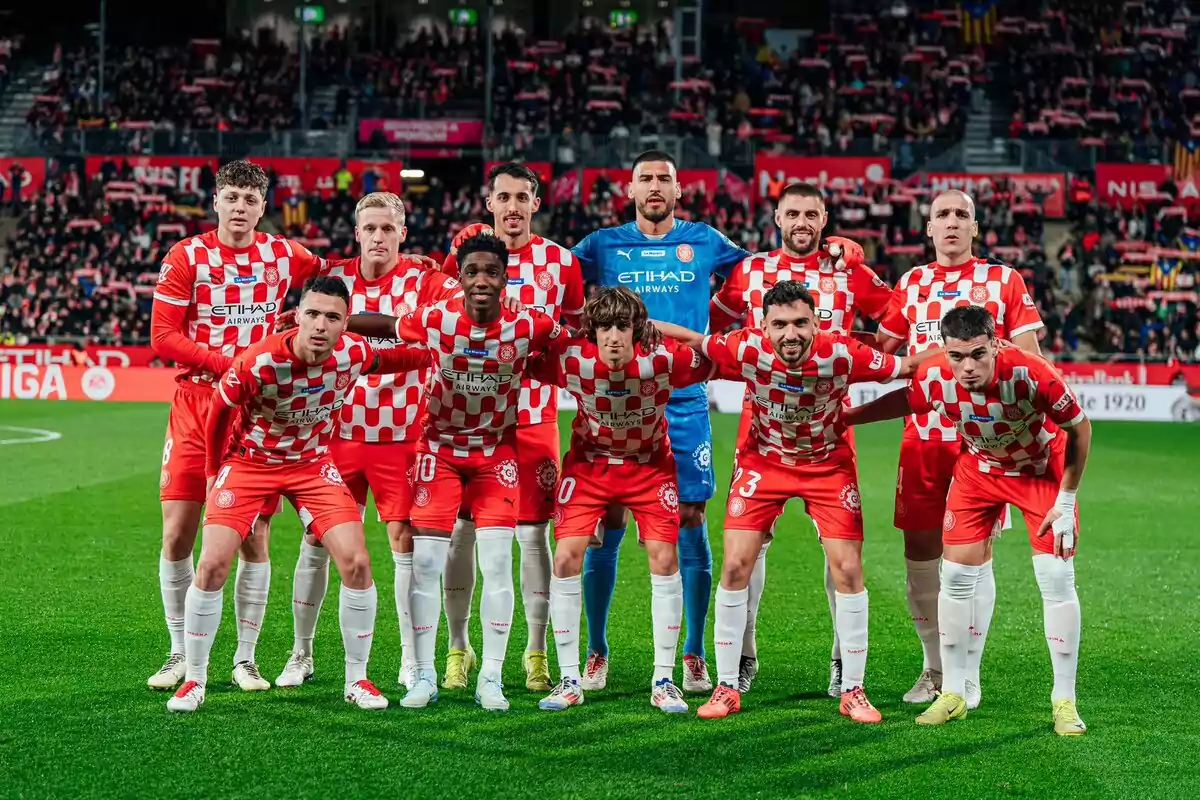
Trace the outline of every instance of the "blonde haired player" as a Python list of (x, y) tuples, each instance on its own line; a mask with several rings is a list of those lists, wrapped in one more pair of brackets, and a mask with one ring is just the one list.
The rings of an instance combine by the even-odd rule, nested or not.
[[(407, 688), (415, 681), (415, 659), (411, 651), (412, 627), (409, 609), (409, 591), (412, 573), (412, 537), (409, 521), (411, 506), (411, 473), (421, 430), (420, 415), (424, 407), (424, 387), (430, 367), (427, 363), (420, 369), (398, 374), (364, 374), (359, 378), (341, 410), (339, 426), (331, 445), (332, 459), (364, 514), (368, 490), (373, 495), (379, 519), (386, 524), (395, 570), (394, 597), (398, 615), (402, 653), (399, 682)], [(327, 275), (343, 279), (350, 291), (350, 314), (381, 314), (400, 317), (420, 307), (459, 295), (459, 282), (428, 265), (400, 256), (399, 249), (407, 235), (404, 201), (393, 193), (376, 192), (361, 197), (354, 210), (355, 236), (361, 254), (353, 259), (330, 260)], [(296, 687), (313, 676), (313, 642), (317, 621), (329, 581), (329, 554), (310, 531), (305, 538), (295, 570), (293, 589), (294, 645), (276, 686)], [(388, 338), (368, 338), (368, 342), (377, 353), (394, 348), (399, 342)]]
[[(972, 256), (972, 242), (979, 232), (973, 200), (961, 191), (951, 190), (939, 193), (932, 202), (926, 230), (936, 252), (935, 262), (909, 270), (897, 283), (889, 309), (879, 326), (878, 341), (883, 352), (894, 352), (907, 343), (910, 354), (941, 346), (940, 319), (951, 309), (966, 305), (983, 305), (994, 317), (996, 335), (1031, 353), (1040, 353), (1036, 332), (1044, 326), (1022, 278), (1015, 269)], [(938, 609), (939, 561), (942, 555), (941, 526), (947, 498), (961, 446), (956, 428), (940, 414), (923, 412), (906, 418), (900, 452), (894, 522), (904, 535), (907, 579), (906, 590), (911, 616), (924, 652), (923, 671), (903, 700), (910, 703), (931, 703), (940, 687), (943, 673), (939, 647)], [(982, 563), (978, 589), (975, 593), (966, 695), (968, 707), (975, 708), (981, 701), (979, 670), (995, 600), (995, 584), (990, 559)]]

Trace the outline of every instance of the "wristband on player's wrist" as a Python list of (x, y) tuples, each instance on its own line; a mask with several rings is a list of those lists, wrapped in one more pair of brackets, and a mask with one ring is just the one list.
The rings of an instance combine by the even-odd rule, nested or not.
[(1060, 489), (1054, 504), (1054, 507), (1064, 513), (1073, 513), (1076, 507), (1076, 491)]

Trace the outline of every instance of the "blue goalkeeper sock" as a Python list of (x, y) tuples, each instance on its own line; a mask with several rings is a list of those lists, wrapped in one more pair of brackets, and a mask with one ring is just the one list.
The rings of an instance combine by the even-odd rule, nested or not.
[(683, 651), (684, 655), (695, 655), (705, 658), (704, 639), (712, 586), (712, 556), (705, 522), (698, 527), (681, 528), (678, 543), (680, 568), (683, 584), (684, 610), (687, 628)]
[(625, 533), (625, 528), (604, 530), (603, 545), (599, 548), (589, 548), (585, 553), (582, 578), (584, 601), (588, 630), (588, 652), (608, 658), (607, 628), (608, 618), (615, 587), (619, 549)]

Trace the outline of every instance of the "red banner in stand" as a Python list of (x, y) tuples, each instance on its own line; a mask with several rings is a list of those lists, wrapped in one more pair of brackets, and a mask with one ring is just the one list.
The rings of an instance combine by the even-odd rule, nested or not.
[(806, 157), (757, 153), (755, 159), (752, 197), (755, 201), (769, 199), (772, 195), (772, 185), (779, 185), (780, 189), (790, 183), (801, 182), (811, 183), (825, 189), (838, 190), (855, 186), (861, 181), (872, 182), (881, 182), (890, 178), (891, 163), (888, 157)]
[[(74, 347), (70, 345), (18, 345), (0, 346), (0, 363), (44, 365), (55, 364), (69, 365), (74, 363), (73, 357)], [(156, 355), (150, 346), (88, 345), (85, 349), (88, 365), (111, 367), (149, 367)]]
[(0, 399), (77, 400), (141, 402), (166, 402), (171, 400), (176, 388), (173, 370), (142, 368), (112, 369), (100, 366), (88, 367), (76, 367), (53, 364), (46, 366), (26, 364), (0, 364)]
[[(1169, 165), (1155, 164), (1098, 163), (1095, 170), (1097, 191), (1099, 200), (1131, 210), (1137, 202), (1156, 201), (1159, 196), (1159, 188), (1168, 178), (1171, 172)], [(1193, 178), (1178, 183), (1181, 203), (1192, 204), (1200, 203), (1200, 192)]]
[(195, 193), (200, 192), (200, 172), (206, 165), (215, 173), (219, 166), (218, 158), (205, 156), (88, 156), (85, 160), (85, 175), (87, 179), (101, 172), (105, 163), (111, 162), (118, 170), (127, 161), (133, 170), (135, 182), (143, 185), (173, 189), (177, 191)]
[(1042, 208), (1044, 217), (1056, 219), (1065, 217), (1066, 207), (1066, 179), (1064, 174), (1058, 173), (948, 173), (933, 172), (924, 174), (925, 184), (936, 191), (942, 191), (948, 189), (959, 189), (974, 197), (999, 181), (1008, 180), (1017, 192), (1030, 192), (1037, 190), (1043, 193)]
[(11, 193), (9, 184), (14, 166), (19, 165), (22, 171), (22, 179), (20, 196), (24, 199), (29, 199), (41, 191), (45, 184), (46, 178), (46, 161), (42, 158), (6, 158), (0, 158), (0, 201), (11, 202)]
[(359, 121), (359, 142), (367, 144), (376, 132), (380, 132), (389, 144), (446, 147), (478, 147), (482, 142), (484, 127), (483, 120), (459, 119), (390, 119), (368, 118)]

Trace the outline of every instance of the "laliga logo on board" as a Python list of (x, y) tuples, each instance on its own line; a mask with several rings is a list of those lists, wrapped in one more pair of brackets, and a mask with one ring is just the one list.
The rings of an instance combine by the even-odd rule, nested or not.
[(554, 277), (547, 270), (536, 273), (535, 280), (536, 285), (543, 290), (549, 291), (555, 284)]
[(682, 263), (688, 263), (692, 261), (694, 257), (694, 250), (689, 244), (682, 244), (676, 247), (676, 258)]
[(102, 401), (108, 399), (115, 389), (115, 378), (112, 372), (104, 367), (91, 367), (84, 372), (81, 378), (81, 388), (85, 396), (94, 401)]
[(986, 302), (989, 300), (990, 294), (986, 287), (980, 286), (974, 286), (970, 292), (970, 299), (973, 304), (981, 304)]
[(274, 287), (278, 285), (280, 281), (280, 274), (278, 268), (273, 266), (266, 267), (264, 274), (264, 280), (268, 286)]

